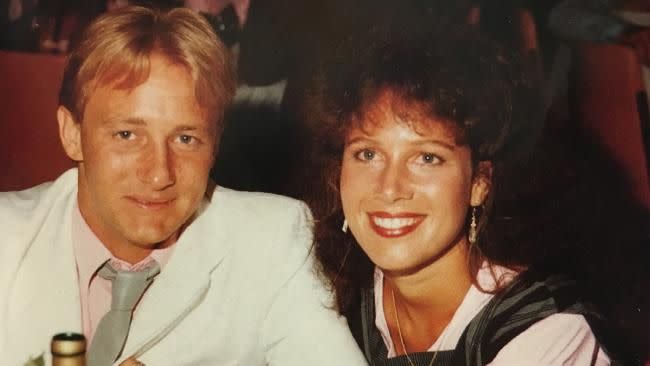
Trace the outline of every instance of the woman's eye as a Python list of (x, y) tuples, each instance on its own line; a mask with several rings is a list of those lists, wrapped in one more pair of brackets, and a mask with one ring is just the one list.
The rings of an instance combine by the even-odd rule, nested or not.
[(375, 151), (374, 151), (367, 149), (363, 149), (356, 154), (357, 159), (367, 161), (372, 160), (374, 159), (376, 154)]
[(182, 135), (180, 136), (179, 137), (179, 141), (184, 144), (191, 144), (195, 142), (195, 138), (192, 136), (186, 135)]
[(442, 162), (442, 158), (441, 160), (437, 155), (430, 153), (423, 153), (421, 156), (421, 161), (425, 164), (438, 164)]

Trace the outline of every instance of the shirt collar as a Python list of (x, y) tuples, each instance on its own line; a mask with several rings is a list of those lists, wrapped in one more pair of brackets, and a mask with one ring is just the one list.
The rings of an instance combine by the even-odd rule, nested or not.
[(169, 259), (175, 245), (171, 245), (165, 248), (157, 249), (153, 250), (151, 254), (139, 262), (132, 265), (113, 256), (100, 240), (93, 232), (83, 217), (79, 209), (77, 201), (75, 202), (72, 214), (72, 237), (74, 253), (79, 277), (80, 284), (87, 288), (95, 274), (101, 265), (110, 259), (113, 266), (121, 270), (131, 271), (135, 271), (144, 267), (154, 259), (158, 262), (162, 270)]

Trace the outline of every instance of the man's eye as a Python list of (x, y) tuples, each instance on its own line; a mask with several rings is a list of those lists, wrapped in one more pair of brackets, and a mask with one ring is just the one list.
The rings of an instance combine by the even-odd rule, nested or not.
[(368, 149), (364, 149), (356, 153), (356, 155), (357, 159), (362, 160), (368, 161), (374, 159), (376, 155), (375, 151), (373, 151)]
[(179, 137), (179, 141), (184, 144), (191, 144), (196, 142), (196, 139), (192, 136), (186, 135), (182, 135), (180, 136)]
[(133, 132), (131, 131), (121, 131), (117, 132), (116, 136), (124, 140), (128, 140), (133, 138)]

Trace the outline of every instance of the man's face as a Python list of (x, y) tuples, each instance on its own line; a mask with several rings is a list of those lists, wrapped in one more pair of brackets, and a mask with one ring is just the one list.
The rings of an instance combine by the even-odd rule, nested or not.
[(162, 57), (154, 55), (151, 59), (149, 78), (142, 84), (131, 90), (116, 89), (111, 86), (98, 87), (89, 97), (81, 123), (71, 125), (76, 131), (79, 149), (77, 156), (67, 147), (68, 154), (79, 162), (79, 185), (78, 200), (81, 213), (95, 234), (116, 257), (132, 262), (141, 260), (155, 247), (173, 243), (186, 223), (196, 211), (204, 196), (217, 142), (216, 124), (207, 119), (207, 113), (197, 102), (191, 77), (185, 68), (170, 63)]

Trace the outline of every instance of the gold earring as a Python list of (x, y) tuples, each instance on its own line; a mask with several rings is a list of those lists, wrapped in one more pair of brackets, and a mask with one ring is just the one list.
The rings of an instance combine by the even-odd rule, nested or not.
[(469, 231), (468, 238), (470, 244), (475, 244), (477, 240), (477, 228), (476, 217), (477, 209), (476, 207), (472, 207), (471, 220)]
[(343, 223), (342, 228), (341, 227), (342, 232), (347, 233), (348, 228), (348, 224), (347, 219), (344, 219)]

